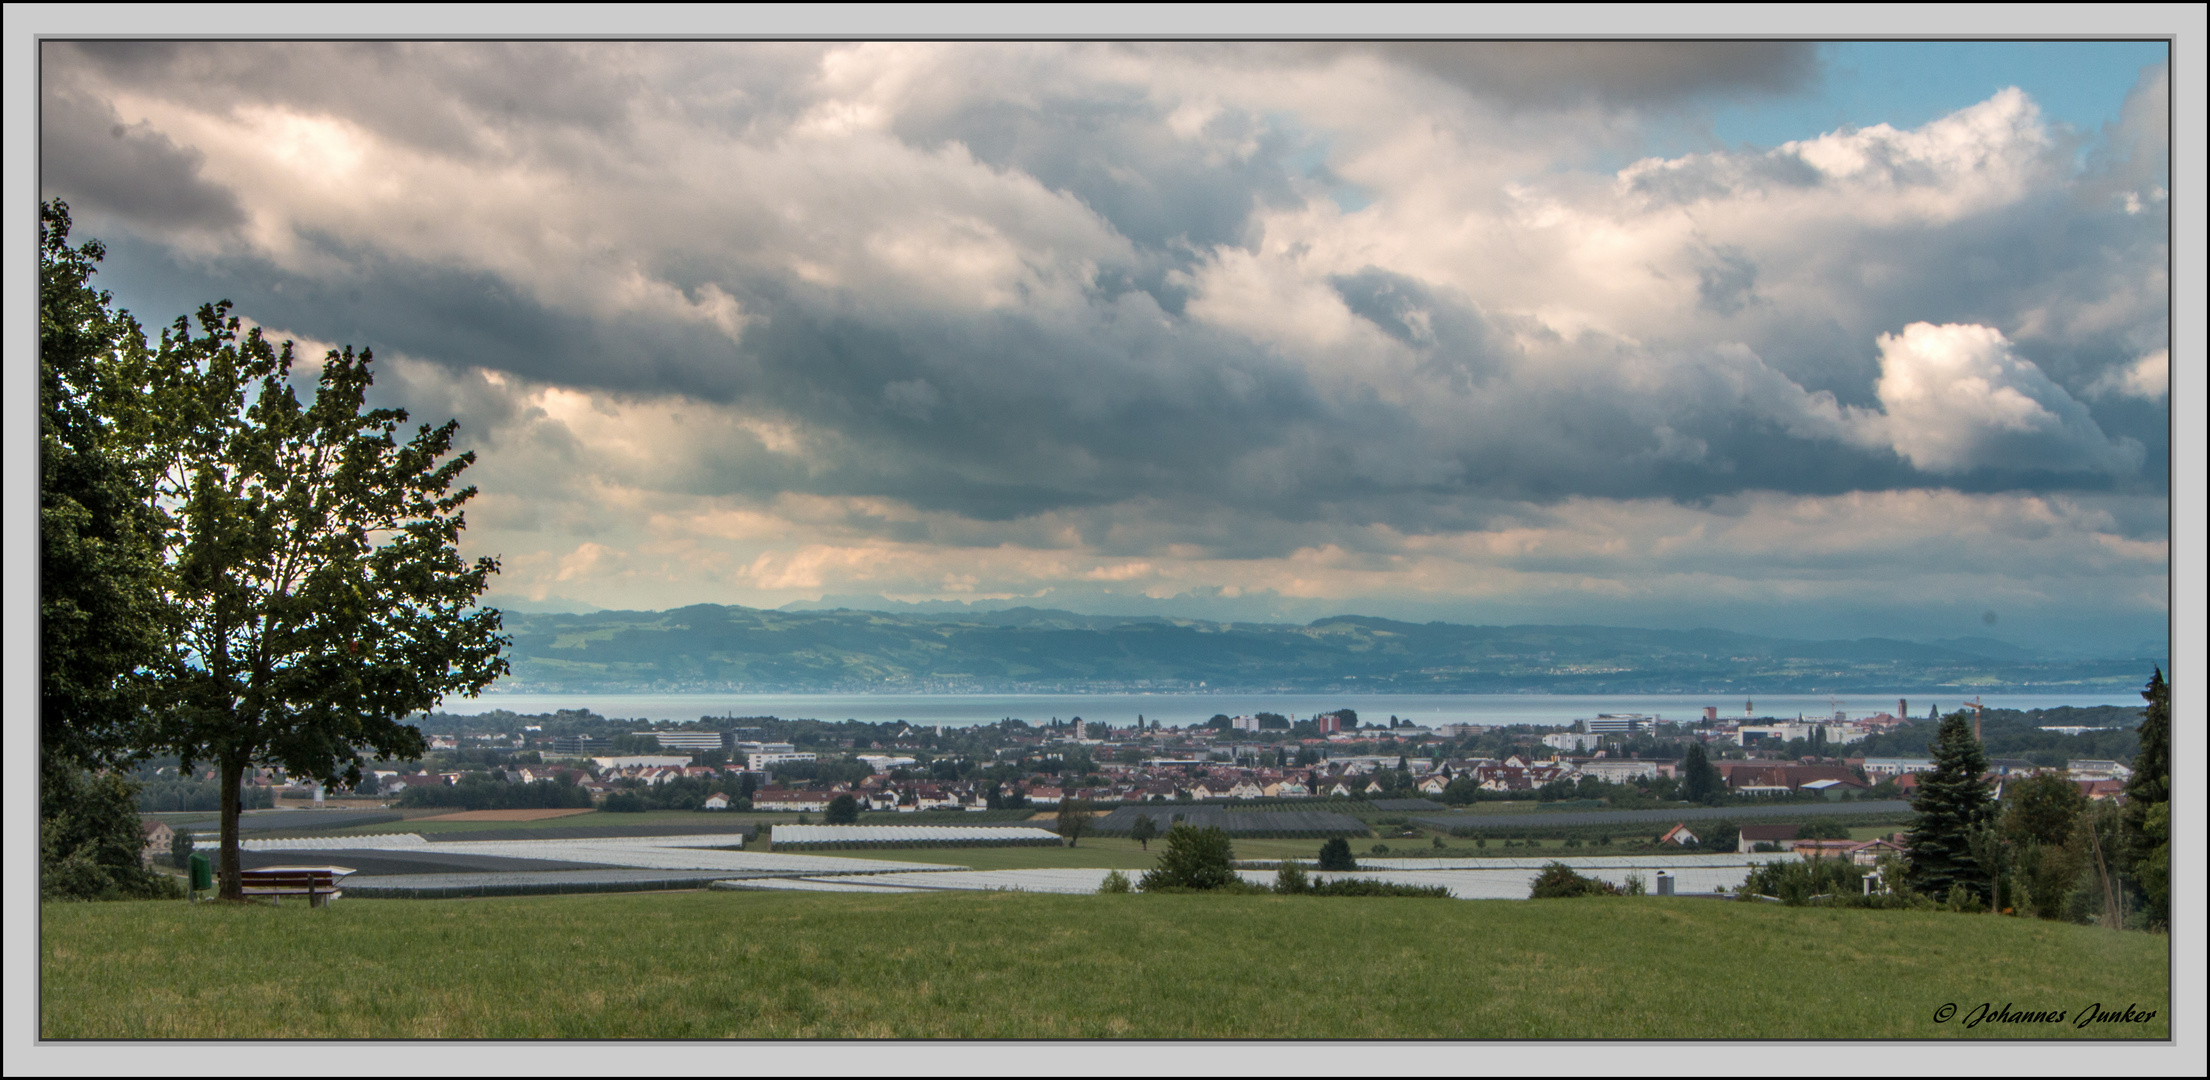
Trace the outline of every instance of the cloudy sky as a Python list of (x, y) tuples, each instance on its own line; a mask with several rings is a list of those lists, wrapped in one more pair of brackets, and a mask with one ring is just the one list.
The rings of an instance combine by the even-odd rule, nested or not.
[(431, 422), (454, 416), (478, 457), (466, 548), (501, 557), (500, 600), (568, 609), (956, 602), (1296, 621), (1344, 611), (1459, 622), (1717, 626), (1797, 636), (1988, 637), (2109, 652), (2165, 640), (2170, 549), (2169, 81), (2162, 43), (118, 43), (47, 42), (40, 48), (40, 185), (110, 250), (100, 281), (151, 326), (214, 298), (304, 347), (372, 346), (384, 397)]

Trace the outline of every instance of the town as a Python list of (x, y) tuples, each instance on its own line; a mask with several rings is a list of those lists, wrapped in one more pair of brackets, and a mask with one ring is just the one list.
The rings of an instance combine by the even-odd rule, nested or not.
[[(257, 769), (248, 780), (247, 805), (274, 807), (374, 803), (464, 809), (547, 806), (825, 814), (840, 796), (867, 813), (1016, 810), (1078, 800), (1100, 811), (1124, 804), (1419, 798), (1448, 806), (1502, 800), (1591, 802), (1627, 809), (1679, 804), (1688, 748), (1701, 749), (1730, 798), (1882, 800), (1908, 798), (1933, 762), (1923, 754), (1864, 752), (1859, 748), (1912, 744), (1911, 731), (1931, 731), (1930, 718), (1910, 719), (1907, 699), (1891, 710), (1806, 719), (1722, 714), (1714, 705), (1692, 719), (1600, 713), (1562, 729), (1528, 725), (1417, 724), (1342, 710), (1298, 718), (1267, 712), (1170, 727), (1141, 717), (1121, 726), (1074, 717), (1033, 724), (1016, 719), (963, 727), (754, 718), (703, 718), (696, 723), (641, 725), (574, 710), (540, 716), (424, 716), (430, 751), (421, 761), (374, 764), (351, 792), (290, 783), (279, 769)], [(2052, 748), (1990, 757), (1988, 778), (1997, 793), (2009, 778), (2059, 772), (2094, 801), (2118, 795), (2131, 772), (2118, 760), (2080, 752), (2096, 734), (2130, 737), (2121, 710), (2056, 710), (2073, 723), (2027, 724), (2051, 716), (2006, 715), (1998, 734)], [(191, 810), (198, 784), (177, 784), (173, 769), (155, 766), (140, 804), (144, 810)]]

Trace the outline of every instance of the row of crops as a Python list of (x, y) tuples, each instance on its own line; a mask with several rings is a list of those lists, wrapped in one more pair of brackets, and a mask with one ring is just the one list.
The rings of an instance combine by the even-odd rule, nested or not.
[(1177, 823), (1203, 828), (1217, 826), (1233, 836), (1257, 839), (1282, 838), (1319, 838), (1368, 835), (1367, 824), (1345, 814), (1312, 810), (1262, 811), (1232, 810), (1222, 807), (1157, 804), (1117, 809), (1098, 821), (1094, 831), (1100, 835), (1123, 836), (1131, 834), (1138, 816), (1149, 817), (1160, 835)]
[(772, 844), (776, 851), (876, 848), (944, 848), (1034, 846), (1059, 846), (1062, 842), (1058, 834), (1041, 828), (1012, 826), (959, 826), (937, 825), (906, 826), (872, 825), (777, 825), (772, 830)]

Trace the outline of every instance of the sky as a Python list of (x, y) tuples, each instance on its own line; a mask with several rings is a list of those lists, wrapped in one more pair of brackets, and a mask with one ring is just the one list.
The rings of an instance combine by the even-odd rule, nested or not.
[(151, 327), (214, 299), (306, 351), (373, 347), (380, 398), (432, 423), (453, 417), (477, 458), (463, 551), (502, 560), (493, 599), (520, 609), (1028, 604), (1090, 612), (1296, 622), (1346, 612), (1428, 621), (1727, 628), (1800, 637), (1990, 638), (2115, 656), (2166, 645), (2171, 551), (2170, 84), (2163, 42), (45, 42), (39, 53), (39, 187), (109, 250), (99, 282)]

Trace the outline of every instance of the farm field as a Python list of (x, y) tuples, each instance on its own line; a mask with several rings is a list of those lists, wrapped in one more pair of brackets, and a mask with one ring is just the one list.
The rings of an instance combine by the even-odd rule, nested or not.
[[(1195, 895), (1082, 896), (977, 892), (871, 895), (718, 891), (414, 901), (345, 898), (324, 909), (145, 902), (43, 906), (41, 1038), (1571, 1038), (2169, 1038), (2168, 938), (1991, 916), (1797, 908), (1660, 898), (1515, 902)], [(2150, 1022), (2089, 1025), (1936, 1023), (1941, 1006), (1985, 1003), (2075, 1015), (2085, 1005), (2155, 1012)], [(1742, 971), (1798, 971), (1809, 965), (1820, 977), (1790, 980), (1782, 1008), (1771, 994), (1744, 987)], [(1405, 985), (1449, 988), (1431, 1007), (1401, 1008)], [(343, 956), (346, 979), (329, 978), (329, 958)]]
[[(797, 823), (802, 815), (809, 823), (820, 824), (822, 815), (778, 812), (658, 811), (623, 813), (588, 810), (542, 820), (509, 821), (453, 817), (458, 812), (438, 810), (425, 815), (331, 830), (334, 835), (417, 832), (426, 835), (436, 832), (525, 828), (532, 830), (591, 829), (606, 827), (681, 826), (690, 831), (728, 831), (740, 827)], [(931, 825), (1004, 825), (1025, 823), (1029, 816), (1025, 811), (973, 812), (862, 815), (863, 824)]]
[(413, 819), (419, 822), (481, 821), (496, 822), (536, 822), (595, 812), (589, 808), (566, 808), (562, 809), (519, 809), (456, 811)]

